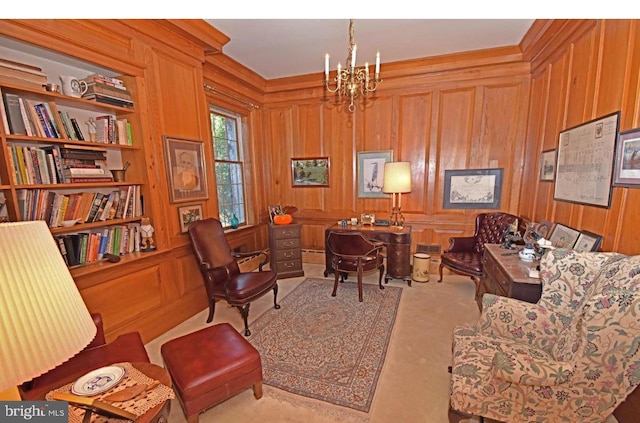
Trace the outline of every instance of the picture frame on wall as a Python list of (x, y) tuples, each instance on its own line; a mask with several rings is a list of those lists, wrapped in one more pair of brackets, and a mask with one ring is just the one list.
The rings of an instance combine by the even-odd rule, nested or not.
[(616, 150), (616, 156), (614, 174), (614, 186), (628, 187), (635, 188), (640, 187), (640, 128), (633, 129), (621, 132), (618, 138)]
[(611, 201), (616, 142), (618, 138), (620, 115), (620, 110), (559, 132), (557, 152), (557, 163), (554, 188), (554, 200), (610, 208)]
[(163, 136), (165, 148), (165, 157), (168, 182), (171, 203), (177, 203), (198, 200), (204, 200), (208, 199), (208, 194), (203, 142), (198, 140), (188, 139), (169, 136)]
[(445, 170), (443, 209), (499, 209), (501, 202), (501, 196), (503, 176), (503, 168), (494, 168), (492, 169), (477, 169)]
[(384, 164), (393, 161), (393, 150), (357, 152), (357, 172), (358, 198), (388, 198), (390, 195), (382, 192), (384, 177)]
[(548, 240), (551, 242), (553, 247), (558, 248), (566, 248), (570, 249), (573, 248), (580, 234), (580, 231), (561, 224), (556, 224)]
[(540, 181), (553, 181), (555, 177), (556, 157), (556, 150), (556, 149), (543, 151), (541, 155), (540, 170)]
[(203, 209), (201, 204), (192, 205), (180, 207), (178, 209), (180, 228), (180, 232), (183, 233), (189, 232), (188, 231), (189, 226), (196, 221), (203, 219)]
[(291, 158), (292, 187), (329, 187), (330, 164), (329, 157), (322, 157)]
[(587, 231), (581, 231), (574, 245), (573, 249), (580, 252), (594, 252), (598, 250), (601, 244), (603, 236)]

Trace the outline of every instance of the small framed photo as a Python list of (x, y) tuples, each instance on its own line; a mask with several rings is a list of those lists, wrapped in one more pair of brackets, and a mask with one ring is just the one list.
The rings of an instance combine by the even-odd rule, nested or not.
[(180, 233), (186, 233), (190, 225), (196, 221), (203, 219), (203, 209), (201, 204), (179, 207), (178, 210), (180, 226)]
[(445, 170), (444, 194), (443, 205), (443, 209), (500, 209), (503, 173), (503, 168), (496, 168), (494, 169), (475, 169), (453, 170)]
[(580, 234), (580, 231), (561, 224), (556, 224), (550, 237), (549, 240), (555, 248), (565, 248), (569, 249), (573, 248)]
[(171, 203), (208, 199), (206, 171), (204, 159), (203, 141), (186, 139), (167, 136), (163, 136), (165, 147), (165, 155), (168, 181)]
[(541, 156), (540, 171), (540, 181), (553, 181), (555, 176), (556, 158), (556, 150), (556, 149), (543, 151)]
[(544, 238), (548, 240), (552, 232), (554, 227), (554, 223), (547, 220), (542, 220), (534, 226), (534, 231), (543, 238)]
[(578, 237), (573, 249), (577, 251), (583, 252), (587, 252), (591, 251), (594, 252), (598, 250), (602, 241), (602, 236), (586, 231), (582, 231)]
[(631, 130), (621, 132), (618, 139), (616, 150), (616, 155), (613, 186), (640, 187), (640, 128), (636, 128)]
[(330, 166), (329, 157), (311, 157), (307, 158), (291, 158), (292, 183), (292, 187), (329, 187), (329, 174)]
[(386, 150), (382, 151), (357, 152), (357, 172), (358, 194), (358, 198), (388, 198), (389, 194), (382, 193), (384, 178), (384, 164), (393, 161), (393, 150)]

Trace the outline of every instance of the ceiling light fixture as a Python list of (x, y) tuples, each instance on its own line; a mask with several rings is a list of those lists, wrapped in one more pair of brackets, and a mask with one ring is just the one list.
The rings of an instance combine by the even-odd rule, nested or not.
[(376, 57), (374, 78), (370, 78), (369, 67), (368, 61), (362, 68), (356, 68), (356, 57), (357, 45), (355, 44), (354, 27), (354, 20), (350, 18), (349, 31), (349, 46), (347, 62), (348, 66), (343, 69), (338, 62), (336, 77), (332, 80), (336, 83), (332, 89), (329, 77), (329, 54), (325, 54), (325, 73), (324, 84), (327, 90), (332, 93), (338, 93), (339, 98), (348, 97), (350, 102), (347, 109), (351, 112), (355, 111), (354, 99), (360, 95), (364, 97), (377, 89), (378, 83), (382, 81), (379, 77), (380, 75), (380, 55), (378, 51)]

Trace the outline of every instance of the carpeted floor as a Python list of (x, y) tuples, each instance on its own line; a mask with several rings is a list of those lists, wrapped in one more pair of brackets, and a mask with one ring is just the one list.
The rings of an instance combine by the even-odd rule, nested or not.
[[(414, 283), (409, 287), (400, 281), (390, 281), (388, 286), (402, 287), (400, 303), (383, 367), (369, 412), (362, 412), (293, 394), (264, 384), (264, 396), (259, 400), (255, 400), (251, 388), (200, 415), (200, 423), (252, 422), (269, 423), (386, 423), (391, 422), (414, 423), (448, 423), (447, 417), (450, 376), (447, 371), (451, 358), (451, 336), (453, 327), (458, 324), (476, 321), (479, 314), (474, 299), (474, 285), (469, 278), (458, 276), (445, 276), (444, 283), (436, 283), (433, 274), (429, 283)], [(164, 342), (206, 326), (207, 310), (203, 311), (149, 343), (145, 346), (153, 363), (162, 365), (160, 347)], [(304, 263), (305, 277), (279, 280), (280, 300), (292, 291), (306, 278), (323, 278), (324, 265)], [(221, 303), (217, 306), (213, 323), (229, 322), (240, 332), (243, 327), (242, 319), (236, 310)], [(267, 295), (251, 305), (250, 323), (273, 307), (273, 296)], [(178, 402), (173, 400), (169, 423), (186, 423), (185, 418)], [(365, 283), (377, 284), (376, 274), (365, 276)], [(339, 288), (338, 295), (346, 293)], [(616, 423), (612, 417), (607, 423)], [(330, 290), (326, 293), (330, 299)]]
[(333, 279), (307, 278), (281, 301), (281, 310), (270, 309), (251, 324), (252, 335), (248, 339), (259, 351), (262, 359), (264, 383), (291, 393), (366, 412), (370, 409), (379, 376), (382, 370), (402, 291), (400, 287), (388, 286), (382, 291), (376, 285), (364, 284), (363, 289), (364, 302), (358, 302), (357, 285), (350, 279), (339, 286), (337, 297), (327, 295), (333, 288)]

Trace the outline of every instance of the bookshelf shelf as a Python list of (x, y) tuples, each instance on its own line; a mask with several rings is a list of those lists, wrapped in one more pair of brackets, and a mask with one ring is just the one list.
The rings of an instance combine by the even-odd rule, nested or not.
[[(139, 226), (143, 211), (141, 188), (146, 185), (146, 174), (144, 165), (129, 171), (126, 181), (114, 181), (107, 169), (121, 169), (127, 163), (145, 163), (144, 153), (139, 143), (141, 118), (134, 108), (99, 102), (95, 100), (73, 97), (45, 90), (35, 85), (22, 84), (2, 79), (0, 83), (0, 177), (0, 195), (6, 202), (6, 215), (10, 221), (41, 219), (46, 220), (62, 254), (74, 275), (86, 275), (146, 257), (137, 252), (140, 247)], [(129, 103), (133, 106), (138, 80), (134, 77), (123, 75), (132, 96)], [(119, 255), (122, 259), (117, 263), (106, 262), (102, 256), (107, 253)], [(69, 227), (61, 227), (62, 220), (77, 220), (81, 222)]]

